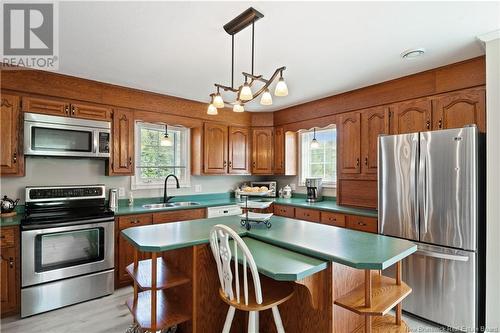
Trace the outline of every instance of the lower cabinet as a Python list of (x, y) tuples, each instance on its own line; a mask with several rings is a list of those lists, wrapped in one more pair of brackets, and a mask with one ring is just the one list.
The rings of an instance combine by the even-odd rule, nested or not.
[[(206, 208), (198, 208), (192, 209), (159, 212), (151, 214), (141, 214), (121, 216), (116, 218), (115, 257), (115, 288), (123, 287), (132, 284), (132, 279), (126, 271), (126, 267), (134, 261), (134, 248), (121, 234), (122, 230), (132, 227), (181, 221), (188, 220), (201, 219), (206, 217)], [(139, 253), (139, 260), (149, 259), (151, 256), (145, 253)]]
[(295, 216), (295, 208), (291, 206), (282, 205), (276, 204), (274, 204), (274, 215), (286, 217), (290, 218), (294, 218)]
[(20, 256), (19, 252), (20, 248), (19, 243), (19, 229), (16, 225), (15, 227), (5, 227), (0, 229), (0, 313), (1, 317), (15, 314), (19, 312), (20, 274)]
[(299, 208), (295, 208), (295, 218), (297, 219), (314, 222), (320, 222), (321, 220), (320, 216), (321, 212), (319, 210), (309, 209)]
[(337, 213), (327, 212), (323, 211), (322, 213), (321, 211), (321, 223), (334, 226), (341, 227), (346, 227), (346, 219), (345, 215)]
[(377, 233), (378, 231), (378, 226), (377, 219), (373, 218), (359, 216), (347, 215), (346, 218), (346, 226), (351, 229), (362, 231), (370, 232), (373, 233)]

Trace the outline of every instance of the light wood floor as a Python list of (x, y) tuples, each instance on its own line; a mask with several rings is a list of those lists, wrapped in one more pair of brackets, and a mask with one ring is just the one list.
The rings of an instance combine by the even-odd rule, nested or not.
[[(41, 332), (46, 333), (125, 333), (127, 329), (132, 323), (132, 318), (128, 309), (125, 304), (126, 299), (133, 294), (133, 289), (130, 287), (116, 290), (114, 294), (109, 296), (75, 305), (22, 319), (16, 316), (3, 319), (0, 323), (0, 333), (37, 333)], [(443, 332), (438, 328), (424, 323), (415, 318), (403, 315), (403, 319), (406, 321), (413, 332)], [(219, 333), (217, 332), (205, 332), (208, 333)]]

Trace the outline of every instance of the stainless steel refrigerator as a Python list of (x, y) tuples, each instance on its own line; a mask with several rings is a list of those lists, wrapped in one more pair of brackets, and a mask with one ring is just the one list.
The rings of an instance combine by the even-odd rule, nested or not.
[[(403, 280), (414, 290), (403, 304), (403, 310), (439, 324), (461, 330), (476, 328), (483, 324), (481, 282), (482, 276), (481, 239), (482, 207), (480, 203), (480, 159), (483, 155), (480, 151), (480, 138), (476, 126), (468, 126), (463, 128), (397, 135), (380, 136), (378, 148), (379, 170), (378, 186), (379, 196), (379, 233), (411, 240), (417, 243), (418, 251), (403, 262)], [(391, 275), (390, 271), (383, 274)]]

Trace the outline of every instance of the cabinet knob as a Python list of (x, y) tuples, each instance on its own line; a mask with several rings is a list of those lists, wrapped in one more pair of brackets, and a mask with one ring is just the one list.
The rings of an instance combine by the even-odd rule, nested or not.
[(9, 264), (10, 268), (14, 268), (14, 259), (15, 258), (11, 257), (9, 259)]
[(13, 163), (17, 163), (17, 152), (14, 152), (13, 155)]
[(356, 160), (356, 167), (359, 167), (360, 163), (360, 159), (358, 157)]
[(255, 167), (256, 166), (256, 162), (254, 160), (253, 162), (253, 166)]
[(223, 163), (223, 167), (226, 167), (227, 163), (225, 160)]
[(427, 120), (426, 123), (426, 128), (429, 129), (430, 129), (430, 120)]
[(368, 166), (368, 157), (365, 157), (364, 162), (365, 166)]
[(65, 112), (68, 116), (69, 114), (69, 105), (65, 105)]
[(129, 157), (129, 165), (132, 166), (132, 157)]
[(75, 114), (75, 108), (76, 107), (72, 106), (71, 110), (73, 117)]
[(442, 120), (441, 118), (438, 122), (438, 128), (442, 129)]
[(362, 226), (366, 226), (366, 223), (360, 222), (358, 222), (358, 225)]
[(229, 161), (229, 167), (232, 167), (232, 161)]

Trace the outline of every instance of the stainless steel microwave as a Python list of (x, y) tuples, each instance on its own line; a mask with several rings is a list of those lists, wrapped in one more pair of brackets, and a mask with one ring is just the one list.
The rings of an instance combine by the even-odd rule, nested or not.
[(110, 122), (81, 119), (30, 113), (24, 113), (24, 151), (25, 155), (51, 156), (76, 157), (109, 158), (110, 154), (111, 132), (111, 126)]

